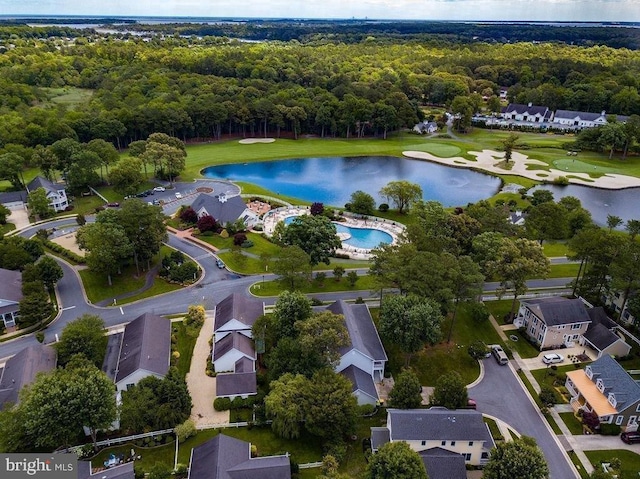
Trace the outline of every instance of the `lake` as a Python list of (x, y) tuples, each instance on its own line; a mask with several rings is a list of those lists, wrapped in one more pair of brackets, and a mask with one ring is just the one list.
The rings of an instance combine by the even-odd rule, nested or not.
[(359, 189), (372, 195), (378, 204), (388, 201), (379, 195), (380, 189), (392, 180), (407, 180), (418, 184), (422, 187), (424, 199), (438, 201), (447, 207), (462, 206), (490, 197), (498, 191), (501, 183), (498, 178), (466, 169), (456, 168), (408, 158), (381, 156), (355, 157), (303, 158), (208, 167), (202, 171), (203, 176), (210, 178), (249, 182), (260, 186), (278, 194), (339, 207), (350, 201), (351, 194)]
[(613, 190), (593, 188), (579, 185), (558, 186), (554, 185), (540, 185), (529, 191), (529, 195), (536, 189), (545, 189), (552, 192), (556, 201), (566, 196), (573, 196), (580, 199), (583, 207), (591, 212), (593, 220), (601, 226), (606, 225), (607, 215), (612, 215), (619, 216), (625, 222), (631, 219), (640, 219), (640, 188), (630, 188), (619, 190)]

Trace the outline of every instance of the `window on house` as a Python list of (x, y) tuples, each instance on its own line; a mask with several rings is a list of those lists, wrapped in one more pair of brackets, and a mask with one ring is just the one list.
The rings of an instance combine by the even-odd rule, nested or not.
[(133, 384), (128, 384), (126, 385), (126, 389), (129, 390), (135, 386), (135, 384), (131, 383)]
[(471, 446), (473, 446), (474, 442), (473, 441), (469, 441), (468, 445)]
[(487, 459), (489, 456), (488, 452), (482, 452), (481, 457), (483, 459)]
[(424, 446), (426, 445), (426, 441), (422, 440), (424, 441), (421, 441), (421, 445)]
[(625, 416), (617, 416), (616, 419), (615, 424), (617, 425), (621, 425), (623, 423), (624, 417)]
[(455, 446), (456, 442), (457, 441), (451, 441), (451, 446)]
[(640, 412), (640, 403), (639, 403), (636, 408), (636, 412)]
[(538, 339), (539, 342), (542, 342), (543, 339), (543, 335), (541, 334), (539, 334)]
[(471, 453), (465, 453), (464, 456), (466, 462), (467, 460), (467, 462), (471, 460)]
[(571, 329), (575, 330), (576, 329), (580, 329), (582, 325), (580, 323), (576, 323), (571, 325)]
[(444, 441), (441, 441), (441, 446), (446, 446), (446, 441), (442, 440)]

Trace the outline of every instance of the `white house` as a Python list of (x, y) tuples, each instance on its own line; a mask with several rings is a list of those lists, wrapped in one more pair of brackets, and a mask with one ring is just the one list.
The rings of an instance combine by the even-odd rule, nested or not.
[(39, 188), (43, 188), (46, 192), (46, 196), (49, 201), (51, 207), (57, 212), (65, 210), (69, 205), (68, 199), (66, 194), (66, 190), (60, 185), (55, 184), (43, 177), (37, 176), (27, 186), (27, 192), (30, 193)]
[(224, 225), (228, 223), (233, 223), (239, 219), (243, 220), (244, 224), (249, 227), (254, 225), (259, 222), (259, 216), (255, 212), (248, 208), (243, 199), (239, 196), (226, 196), (225, 194), (213, 195), (202, 193), (196, 197), (191, 206), (199, 217), (206, 215), (213, 217), (219, 224)]
[(22, 288), (22, 272), (0, 268), (0, 319), (5, 327), (14, 327), (19, 316), (19, 302), (23, 299)]
[(116, 368), (114, 381), (118, 392), (128, 389), (136, 384), (142, 379), (149, 376), (154, 376), (162, 379), (167, 374), (170, 365), (171, 347), (171, 324), (170, 320), (146, 312), (126, 325), (122, 340), (120, 352)]
[(215, 310), (214, 331), (215, 341), (219, 341), (232, 332), (238, 332), (250, 338), (252, 337), (251, 329), (257, 318), (264, 314), (264, 303), (253, 299), (241, 294), (233, 293), (216, 305)]
[(213, 349), (213, 364), (217, 372), (230, 371), (235, 371), (236, 363), (241, 359), (245, 358), (253, 362), (256, 358), (256, 354), (253, 345), (253, 341), (249, 338), (241, 333), (237, 332), (233, 332), (219, 340), (215, 341)]
[(510, 104), (502, 110), (502, 114), (503, 118), (519, 122), (530, 123), (536, 123), (538, 124), (548, 122), (553, 118), (553, 113), (547, 106), (537, 106), (530, 103), (528, 105), (520, 104)]

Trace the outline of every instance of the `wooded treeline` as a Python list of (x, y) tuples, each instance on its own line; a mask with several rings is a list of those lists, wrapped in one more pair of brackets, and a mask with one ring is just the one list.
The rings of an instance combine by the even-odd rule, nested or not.
[[(68, 137), (85, 142), (98, 137), (121, 147), (159, 131), (185, 140), (236, 135), (275, 136), (284, 132), (293, 137), (304, 134), (344, 136), (383, 135), (388, 131), (411, 126), (423, 116), (419, 108), (423, 104), (449, 105), (458, 97), (483, 97), (495, 97), (501, 87), (508, 87), (509, 101), (545, 105), (551, 108), (614, 113), (623, 115), (640, 114), (640, 52), (601, 46), (584, 47), (545, 43), (498, 44), (400, 40), (368, 38), (359, 43), (346, 44), (325, 39), (308, 43), (290, 42), (244, 43), (223, 38), (134, 38), (122, 39), (96, 35), (72, 39), (53, 37), (37, 40), (15, 32), (0, 43), (0, 148), (12, 143), (34, 148)], [(93, 90), (90, 100), (69, 109), (48, 101), (52, 89), (70, 86)]]

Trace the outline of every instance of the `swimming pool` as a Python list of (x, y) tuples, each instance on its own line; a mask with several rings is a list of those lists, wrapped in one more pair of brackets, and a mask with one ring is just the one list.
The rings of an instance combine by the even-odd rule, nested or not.
[[(343, 243), (356, 248), (361, 248), (369, 250), (375, 248), (381, 244), (390, 244), (393, 240), (392, 236), (388, 233), (377, 229), (369, 228), (356, 228), (347, 226), (334, 222), (338, 234), (343, 233), (350, 236), (343, 240)], [(284, 219), (284, 223), (287, 225), (291, 223), (296, 216), (289, 216)]]

